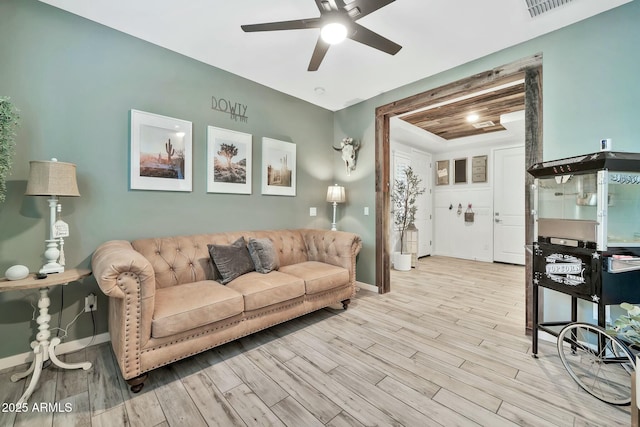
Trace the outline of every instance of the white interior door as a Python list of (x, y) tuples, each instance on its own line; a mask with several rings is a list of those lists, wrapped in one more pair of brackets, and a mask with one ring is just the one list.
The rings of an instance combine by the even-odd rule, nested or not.
[(432, 218), (431, 177), (432, 158), (430, 154), (416, 150), (412, 150), (411, 161), (411, 166), (415, 173), (421, 180), (421, 187), (425, 188), (426, 192), (417, 198), (417, 210), (415, 224), (418, 230), (418, 257), (426, 256), (431, 254), (432, 234)]
[(525, 265), (525, 259), (525, 172), (525, 156), (524, 147), (514, 147), (516, 148), (495, 149), (494, 154), (494, 224), (494, 261)]

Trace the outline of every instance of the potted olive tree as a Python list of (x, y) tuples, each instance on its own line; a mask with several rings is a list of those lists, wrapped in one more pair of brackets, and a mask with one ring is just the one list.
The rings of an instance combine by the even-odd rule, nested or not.
[(404, 171), (404, 175), (403, 179), (396, 179), (393, 191), (391, 196), (392, 212), (395, 226), (400, 238), (400, 253), (395, 256), (394, 263), (394, 268), (398, 270), (402, 270), (406, 271), (411, 269), (411, 253), (406, 253), (405, 243), (406, 231), (412, 227), (415, 227), (414, 223), (417, 210), (417, 197), (421, 195), (425, 192), (425, 188), (420, 187), (422, 180), (415, 173), (411, 167), (407, 167)]
[(18, 111), (13, 105), (8, 97), (0, 97), (0, 203), (4, 202), (6, 195), (6, 178), (11, 168), (15, 144), (15, 129), (18, 123), (19, 116)]

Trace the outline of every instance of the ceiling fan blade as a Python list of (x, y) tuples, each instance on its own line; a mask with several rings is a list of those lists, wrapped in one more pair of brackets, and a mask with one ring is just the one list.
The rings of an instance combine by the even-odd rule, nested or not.
[(354, 22), (352, 25), (355, 31), (347, 36), (348, 37), (353, 40), (387, 53), (394, 56), (402, 47), (388, 39)]
[(320, 28), (320, 18), (312, 18), (308, 19), (303, 19), (287, 21), (275, 22), (259, 24), (241, 25), (242, 30), (246, 32), (274, 31), (283, 30), (307, 29), (310, 28)]
[[(353, 20), (357, 20), (363, 17), (376, 11), (381, 8), (386, 6), (394, 2), (396, 0), (354, 0), (340, 8), (345, 10)], [(341, 0), (336, 1), (345, 4)]]
[(315, 0), (315, 2), (321, 14), (324, 13), (332, 11), (332, 8), (331, 3), (327, 0)]
[(308, 67), (308, 71), (317, 71), (330, 46), (331, 45), (326, 42), (320, 37), (319, 37), (313, 53)]

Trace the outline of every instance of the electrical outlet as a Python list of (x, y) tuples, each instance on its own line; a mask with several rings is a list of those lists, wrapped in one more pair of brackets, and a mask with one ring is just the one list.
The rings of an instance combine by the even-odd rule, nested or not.
[(98, 310), (97, 309), (97, 297), (92, 293), (85, 297), (85, 312), (89, 312)]

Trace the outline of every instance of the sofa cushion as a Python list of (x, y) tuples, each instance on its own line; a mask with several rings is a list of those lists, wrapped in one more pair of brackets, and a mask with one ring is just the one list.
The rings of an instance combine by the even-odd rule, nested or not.
[(306, 294), (313, 294), (335, 288), (349, 283), (349, 273), (347, 269), (329, 264), (315, 261), (308, 261), (300, 263), (281, 267), (280, 271), (287, 274), (298, 277), (304, 280), (305, 286)]
[(296, 298), (304, 295), (305, 291), (304, 280), (278, 271), (273, 271), (266, 274), (261, 274), (256, 272), (252, 272), (239, 277), (234, 280), (226, 286), (242, 294), (244, 298), (245, 311), (254, 310)]
[(214, 281), (207, 280), (169, 287), (156, 290), (154, 311), (151, 330), (152, 337), (159, 338), (168, 336), (205, 325), (234, 316), (243, 312), (244, 308), (243, 295)]
[(255, 269), (252, 259), (247, 248), (243, 237), (241, 237), (230, 245), (209, 244), (208, 246), (211, 258), (218, 272), (221, 277), (220, 282), (225, 285), (234, 279)]
[(247, 246), (255, 267), (255, 271), (265, 274), (271, 271), (279, 269), (279, 260), (278, 255), (271, 240), (267, 238), (258, 239), (254, 238), (249, 238)]

